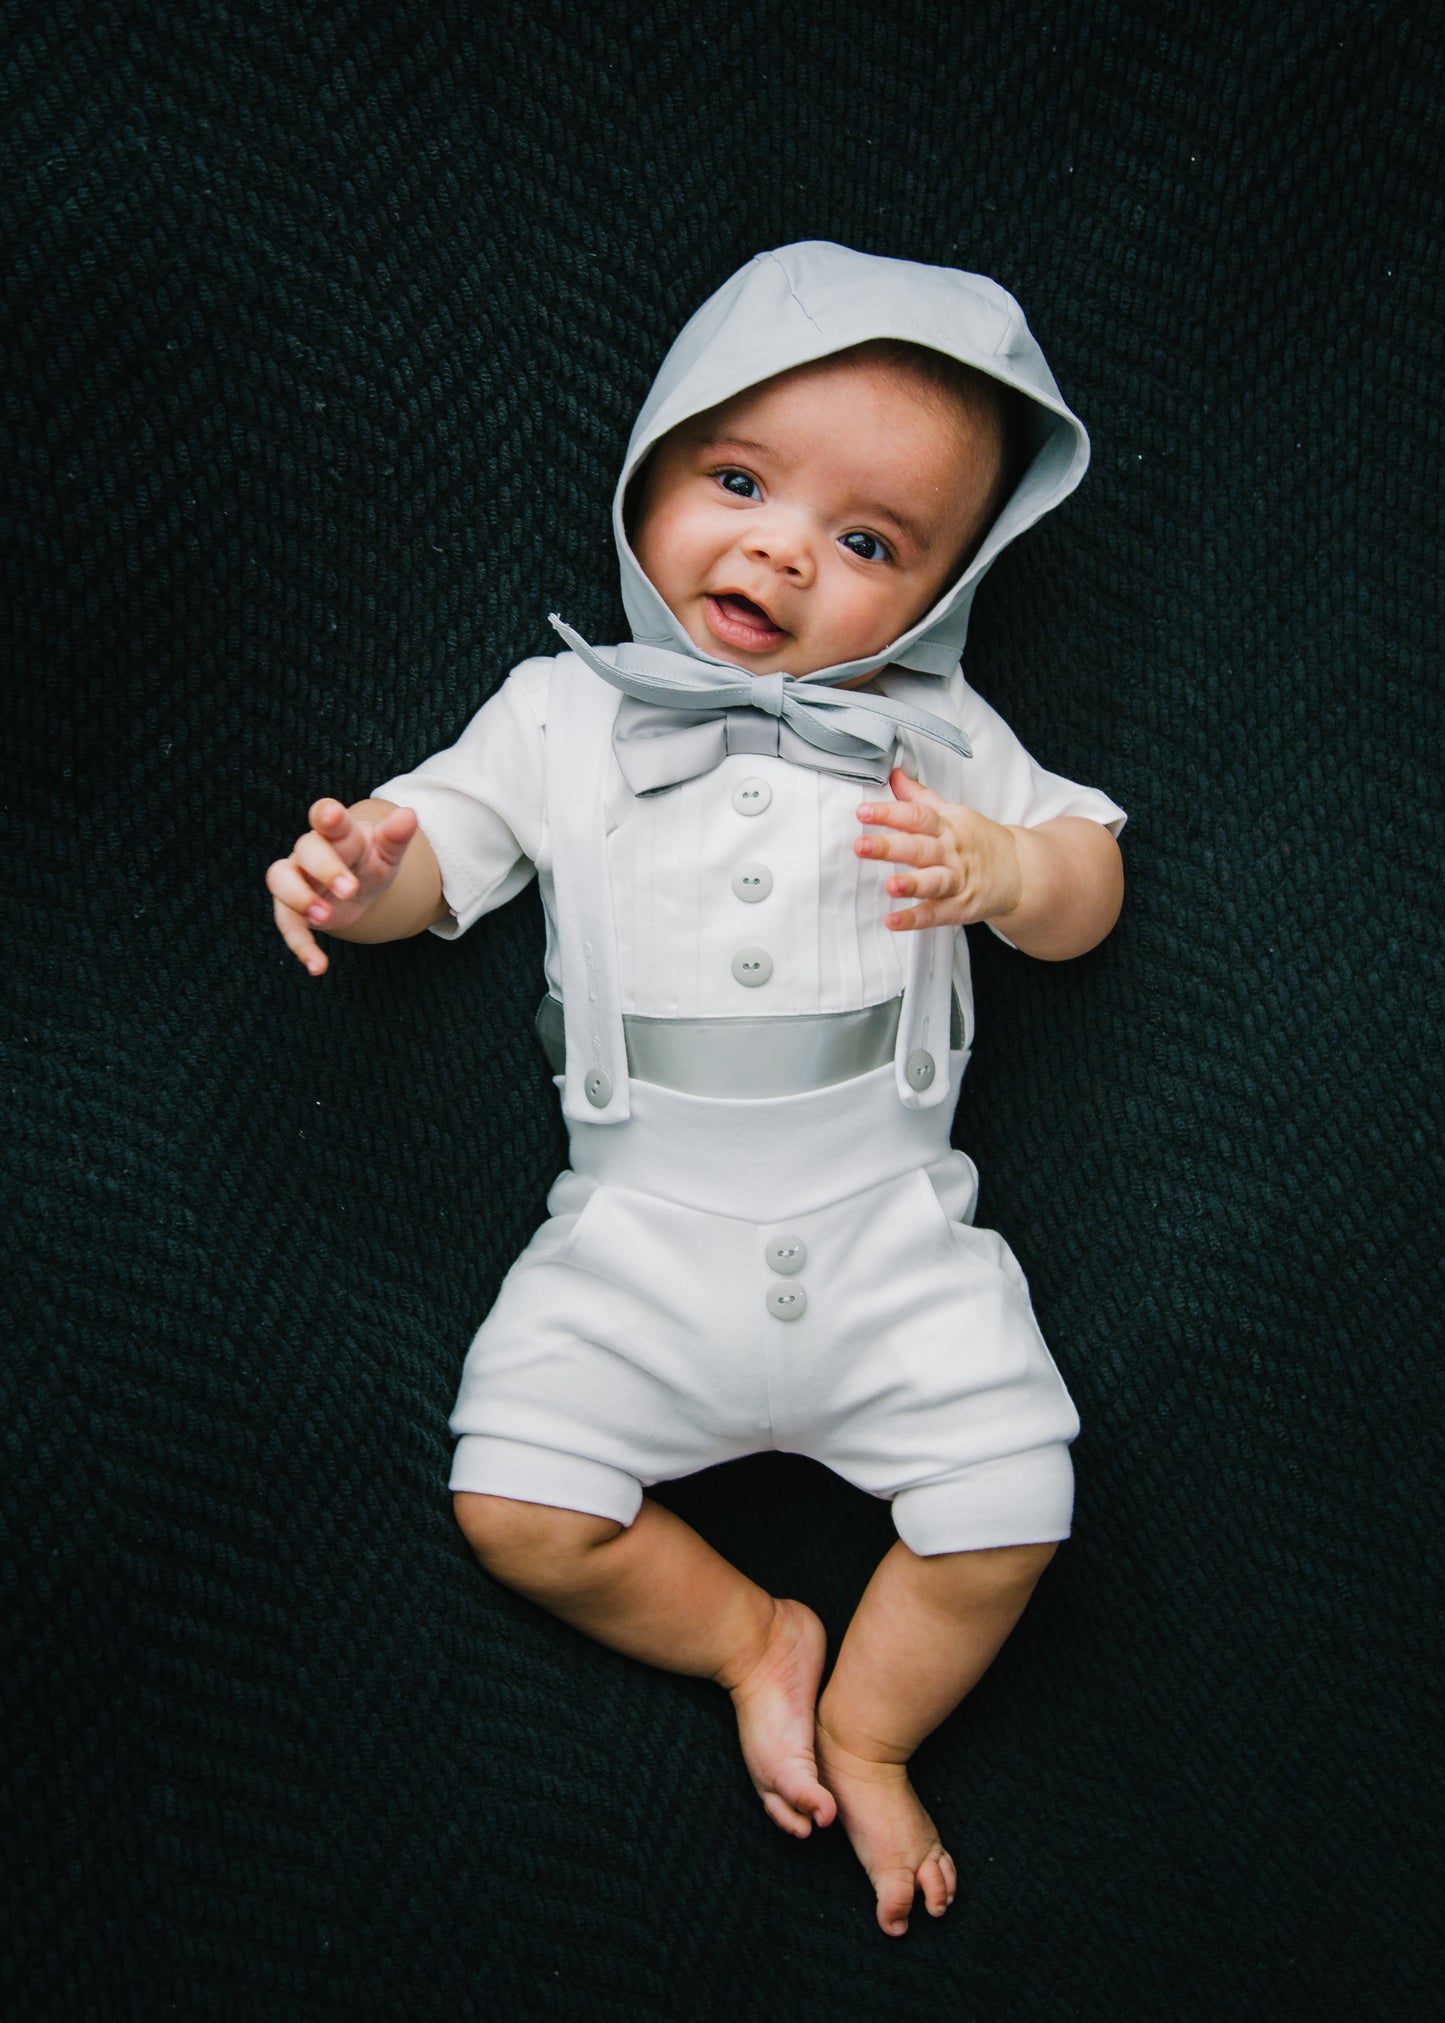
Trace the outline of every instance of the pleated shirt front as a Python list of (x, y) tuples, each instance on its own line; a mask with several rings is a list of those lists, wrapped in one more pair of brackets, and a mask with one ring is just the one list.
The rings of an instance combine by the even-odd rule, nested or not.
[[(623, 1012), (674, 1018), (760, 1017), (852, 1010), (892, 998), (903, 989), (902, 938), (882, 923), (900, 904), (884, 891), (889, 865), (854, 855), (860, 802), (888, 798), (889, 790), (761, 755), (728, 755), (714, 771), (658, 793), (634, 797), (610, 752), (603, 754), (608, 862), (613, 890)], [(553, 657), (521, 662), (451, 746), (376, 788), (377, 796), (414, 808), (440, 865), (449, 917), (432, 930), (450, 939), (539, 877), (547, 923), (546, 984), (561, 997), (547, 808), (545, 742)], [(963, 802), (999, 822), (1031, 827), (1065, 814), (1094, 819), (1118, 833), (1125, 815), (1106, 795), (1039, 767), (1000, 716), (956, 672), (948, 681), (889, 669), (872, 686), (961, 726), (974, 749), (968, 760), (911, 733), (901, 740), (898, 764), (949, 800)], [(973, 1024), (966, 941), (959, 933), (954, 977), (969, 1043)]]

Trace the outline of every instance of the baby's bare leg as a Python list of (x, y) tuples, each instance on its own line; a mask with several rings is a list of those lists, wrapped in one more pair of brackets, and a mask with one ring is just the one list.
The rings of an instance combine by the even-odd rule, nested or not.
[(733, 1697), (745, 1762), (770, 1818), (800, 1839), (835, 1818), (835, 1802), (818, 1780), (814, 1748), (814, 1714), (825, 1649), (823, 1625), (801, 1602), (774, 1599), (715, 1551), (688, 1524), (647, 1498), (630, 1528), (601, 1517), (498, 1497), (458, 1492), (454, 1501), (459, 1523), (482, 1564), (499, 1579), (604, 1644), (655, 1666), (715, 1680)]
[(917, 1745), (946, 1717), (983, 1674), (1013, 1627), (1056, 1547), (1037, 1543), (920, 1558), (899, 1540), (882, 1560), (858, 1606), (818, 1710), (818, 1762), (856, 1852), (876, 1889), (878, 1922), (890, 1936), (904, 1933), (917, 1885), (931, 1914), (941, 1915), (957, 1889), (954, 1865), (908, 1779), (906, 1765)]

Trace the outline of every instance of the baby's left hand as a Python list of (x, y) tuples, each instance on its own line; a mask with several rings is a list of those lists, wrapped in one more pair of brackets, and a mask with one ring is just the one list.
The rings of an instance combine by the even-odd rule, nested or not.
[(892, 897), (915, 899), (912, 908), (885, 916), (885, 926), (894, 930), (966, 925), (1007, 915), (1018, 906), (1024, 884), (1019, 849), (1013, 831), (965, 805), (949, 803), (899, 769), (894, 769), (889, 782), (897, 800), (866, 803), (857, 808), (858, 818), (875, 832), (856, 839), (853, 849), (861, 857), (886, 860), (904, 867), (888, 876), (885, 889)]

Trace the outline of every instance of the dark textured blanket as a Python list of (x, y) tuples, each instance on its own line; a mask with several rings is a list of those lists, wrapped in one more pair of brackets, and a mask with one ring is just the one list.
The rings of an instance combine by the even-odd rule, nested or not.
[[(1443, 42), (1439, 11), (1402, 5), (1020, 4), (692, 8), (60, 0), (2, 9), (4, 869), (4, 1835), (0, 2008), (8, 2018), (475, 2019), (1412, 2018), (1439, 2013), (1426, 1581), (1436, 1560), (1441, 1271), (1439, 591)], [(758, 247), (811, 236), (990, 272), (1018, 295), (1096, 449), (1084, 489), (998, 568), (980, 600), (969, 672), (1047, 766), (1103, 786), (1128, 808), (1126, 915), (1100, 951), (1055, 969), (979, 939), (980, 1043), (957, 1123), (1082, 1412), (1077, 1529), (994, 1671), (916, 1764), (962, 1870), (954, 1911), (890, 1944), (841, 1834), (792, 1845), (766, 1824), (739, 1762), (723, 1695), (612, 1656), (486, 1581), (450, 1519), (445, 1419), (467, 1339), (540, 1211), (563, 1141), (530, 1025), (541, 943), (531, 894), (459, 943), (341, 949), (314, 985), (275, 938), (260, 877), (318, 791), (349, 797), (449, 739), (561, 608), (595, 640), (619, 631), (606, 502), (635, 406), (684, 314)], [(762, 1579), (815, 1601), (836, 1635), (890, 1531), (887, 1513), (806, 1464), (769, 1455), (675, 1488), (669, 1499)]]

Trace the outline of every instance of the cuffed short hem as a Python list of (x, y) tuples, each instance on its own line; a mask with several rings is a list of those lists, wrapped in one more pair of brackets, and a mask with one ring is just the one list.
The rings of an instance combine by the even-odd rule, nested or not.
[(974, 1464), (956, 1476), (902, 1491), (893, 1500), (894, 1524), (903, 1543), (920, 1556), (1009, 1545), (1059, 1541), (1070, 1536), (1073, 1498), (1073, 1472), (1068, 1446), (1062, 1442)]
[(625, 1472), (583, 1457), (493, 1436), (464, 1435), (455, 1449), (449, 1487), (454, 1491), (492, 1495), (597, 1515), (630, 1526), (636, 1517), (642, 1500), (641, 1482)]

